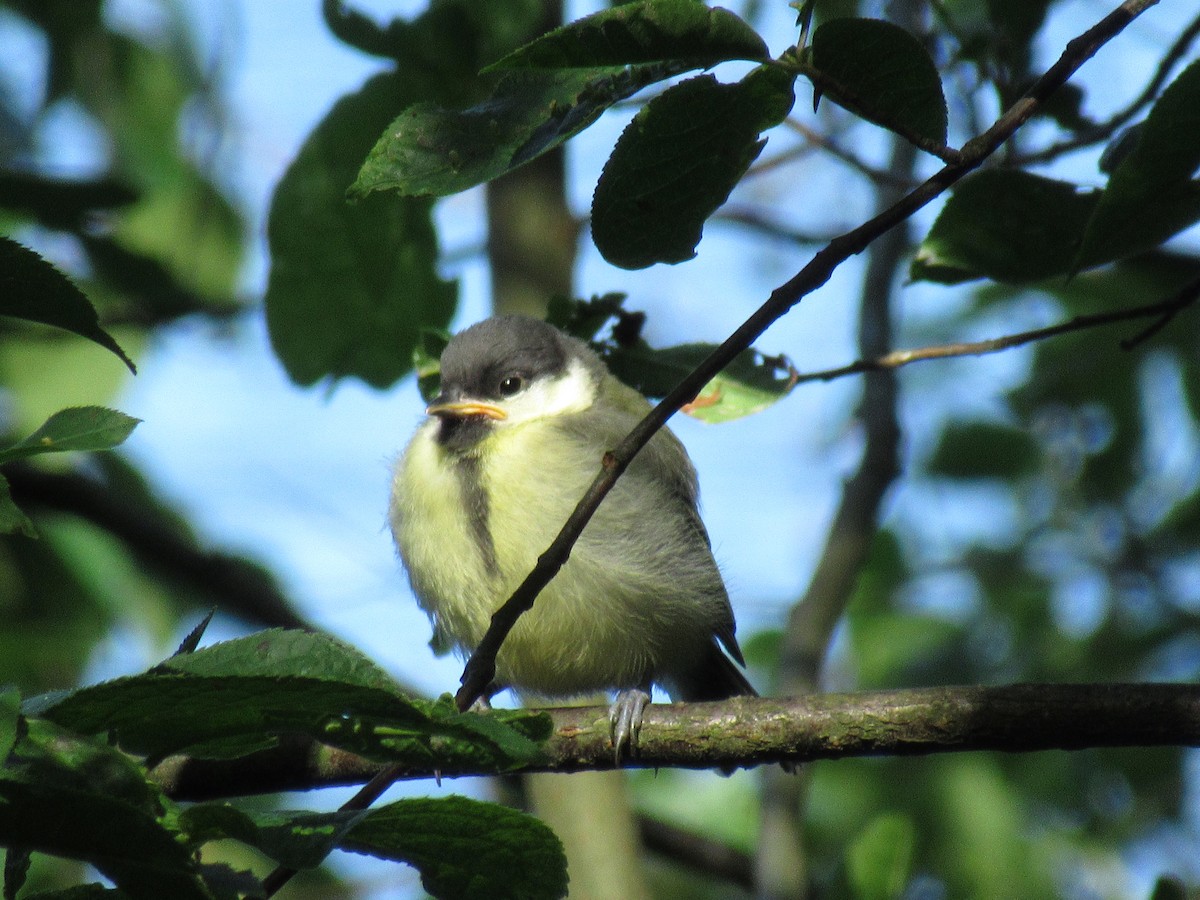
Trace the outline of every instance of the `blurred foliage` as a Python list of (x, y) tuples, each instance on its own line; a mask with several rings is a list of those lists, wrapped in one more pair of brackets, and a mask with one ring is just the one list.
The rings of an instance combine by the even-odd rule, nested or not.
[[(266, 305), (275, 350), (299, 384), (354, 376), (383, 387), (416, 366), (428, 385), (458, 291), (440, 275), (432, 197), (494, 178), (556, 147), (650, 84), (657, 87), (605, 168), (591, 221), (616, 264), (638, 267), (703, 252), (704, 227), (769, 141), (798, 87), (826, 98), (814, 120), (843, 153), (871, 153), (881, 128), (925, 142), (964, 142), (1021, 93), (1061, 49), (1043, 35), (1048, 20), (1086, 27), (1061, 1), (948, 0), (931, 5), (926, 35), (854, 17), (875, 11), (851, 2), (815, 2), (813, 43), (764, 62), (764, 48), (795, 43), (797, 32), (756, 36), (768, 4), (744, 3), (744, 19), (679, 0), (622, 4), (528, 44), (549, 27), (544, 4), (434, 0), (415, 17), (379, 23), (336, 0), (322, 4), (332, 37), (385, 61), (388, 69), (333, 106), (276, 190), (269, 231), (273, 255)], [(878, 535), (829, 661), (829, 679), (850, 688), (1046, 680), (1096, 681), (1200, 678), (1200, 361), (1194, 312), (1183, 303), (1173, 312), (1036, 344), (1010, 388), (973, 414), (932, 402), (955, 394), (933, 363), (906, 384), (908, 410), (941, 409), (905, 465), (904, 499)], [(35, 98), (10, 93), (15, 57), (0, 61), (0, 221), (5, 275), (28, 263), (37, 292), (57, 292), (70, 315), (36, 316), (26, 295), (0, 297), (0, 447), (16, 447), (62, 407), (103, 404), (126, 375), (121, 359), (84, 342), (85, 337), (134, 356), (155, 331), (191, 315), (222, 323), (245, 309), (236, 289), (247, 235), (220, 173), (223, 102), (174, 1), (158, 0), (158, 25), (134, 36), (113, 27), (100, 0), (6, 0), (0, 24), (38, 47)], [(437, 844), (453, 844), (459, 860), (561, 891), (554, 837), (497, 809), (386, 807), (365, 822), (208, 805), (186, 815), (148, 790), (141, 764), (99, 736), (119, 720), (114, 739), (137, 751), (241, 754), (273, 737), (233, 706), (209, 717), (196, 712), (219, 680), (290, 728), (312, 728), (302, 701), (317, 698), (336, 710), (352, 695), (394, 730), (327, 732), (364, 752), (429, 752), (435, 738), (522, 759), (532, 735), (501, 737), (461, 721), (414, 719), (344, 648), (305, 649), (340, 671), (242, 670), (254, 656), (239, 645), (121, 682), (23, 708), (15, 691), (0, 692), (1, 836), (68, 857), (99, 858), (118, 819), (172, 875), (174, 896), (230, 895), (246, 886), (231, 870), (197, 864), (188, 851), (220, 836), (308, 865), (335, 843), (388, 856), (407, 817), (429, 836), (392, 855), (429, 866), (428, 889), (459, 894), (477, 871), (442, 868)], [(840, 761), (813, 765), (805, 839), (813, 897), (1166, 897), (1197, 888), (1194, 750), (1161, 749)], [(957, 337), (1000, 323), (1017, 331), (1034, 305), (1057, 320), (1187, 297), (1200, 275), (1197, 249), (1200, 69), (1189, 41), (1145, 32), (1162, 45), (1160, 88), (1123, 111), (1071, 84), (984, 170), (958, 184), (910, 257), (909, 276), (958, 298), (927, 331)], [(178, 630), (180, 611), (214, 603), (263, 624), (298, 624), (271, 574), (243, 559), (204, 551), (183, 519), (120, 457), (75, 461), (52, 468), (39, 459), (5, 464), (13, 498), (39, 536), (6, 535), (0, 543), (0, 679), (27, 697), (73, 686), (105, 636), (135, 627), (159, 645)], [(756, 845), (754, 780), (672, 772), (633, 781), (645, 809), (749, 851)], [(616, 315), (606, 353), (657, 393), (708, 345), (649, 350), (639, 339), (640, 320), (562, 300), (556, 314), (589, 337)], [(738, 408), (757, 409), (788, 394), (787, 360), (752, 355), (734, 375), (749, 386)], [(27, 892), (78, 880), (10, 848), (4, 881)], [(109, 853), (103, 872), (132, 895), (151, 895), (143, 859)], [(74, 118), (85, 163), (66, 172), (46, 133), (58, 118)], [(753, 197), (828, 227), (795, 181), (786, 193)], [(484, 853), (488, 830), (512, 835), (528, 869)], [(664, 896), (696, 896), (695, 879), (669, 870), (657, 881)], [(718, 83), (676, 76), (726, 60), (743, 61)], [(175, 730), (156, 731), (148, 709), (178, 705)], [(728, 84), (737, 108), (714, 122), (711, 99)], [(81, 817), (75, 846), (63, 842), (58, 814)], [(769, 635), (747, 644), (752, 661), (772, 664)], [(1114, 85), (1129, 74), (1102, 56), (1093, 62)], [(216, 672), (183, 672), (217, 657)], [(271, 679), (298, 679), (290, 694)], [(97, 886), (75, 896), (112, 896)]]

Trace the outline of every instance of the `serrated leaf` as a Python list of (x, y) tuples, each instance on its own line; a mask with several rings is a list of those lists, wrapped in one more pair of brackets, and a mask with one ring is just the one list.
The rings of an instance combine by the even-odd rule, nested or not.
[(294, 381), (308, 386), (323, 378), (357, 377), (378, 388), (388, 387), (409, 371), (421, 326), (447, 325), (456, 303), (456, 285), (437, 276), (437, 244), (429, 200), (413, 198), (369, 198), (354, 204), (346, 203), (345, 192), (379, 132), (410, 99), (406, 80), (390, 72), (370, 79), (359, 92), (342, 98), (308, 138), (275, 191), (268, 223), (271, 264), (265, 301), (272, 346)]
[(40, 719), (29, 719), (25, 736), (19, 741), (0, 777), (0, 845), (13, 845), (91, 863), (134, 900), (167, 896), (212, 900), (198, 875), (189, 850), (159, 816), (164, 800), (145, 779), (145, 772), (127, 757), (101, 742), (78, 737)]
[(495, 804), (454, 796), (403, 800), (375, 810), (355, 824), (339, 842), (341, 849), (408, 863), (420, 870), (424, 888), (435, 897), (473, 898), (520, 897), (530, 900), (555, 900), (566, 895), (568, 878), (562, 844), (547, 826), (532, 816)]
[(899, 26), (879, 20), (852, 18), (826, 20), (813, 35), (812, 63), (832, 84), (819, 84), (824, 93), (840, 105), (883, 127), (904, 131), (940, 146), (945, 144), (947, 132), (947, 107), (936, 66), (919, 40)]
[(162, 664), (161, 669), (191, 675), (222, 676), (288, 676), (307, 677), (365, 687), (396, 691), (397, 685), (393, 678), (360, 651), (328, 635), (295, 629), (274, 628), (215, 644), (183, 656), (173, 657)]
[[(726, 422), (762, 411), (787, 395), (795, 383), (790, 365), (783, 359), (765, 357), (752, 349), (738, 355), (734, 361), (708, 383), (684, 410), (693, 417), (711, 423)], [(613, 374), (640, 392), (651, 397), (663, 397), (715, 349), (715, 345), (700, 343), (655, 349), (639, 340), (635, 345), (609, 349), (605, 355), (605, 360)]]
[(1082, 233), (1098, 202), (1099, 192), (1084, 192), (1072, 184), (1014, 170), (982, 170), (963, 179), (956, 187), (916, 253), (909, 274), (914, 279), (950, 284), (981, 277), (1012, 283), (1036, 281), (1067, 273), (1077, 255)]
[(1129, 255), (1158, 244), (1200, 219), (1200, 183), (1192, 180), (1200, 164), (1200, 62), (1193, 62), (1166, 88), (1136, 132), (1137, 141), (1114, 170), (1085, 231), (1075, 268)]
[(908, 882), (915, 848), (915, 825), (909, 817), (894, 813), (877, 816), (856, 837), (847, 850), (846, 857), (847, 870), (854, 897), (860, 900), (892, 900), (901, 896)]
[(738, 59), (764, 61), (768, 58), (768, 50), (761, 37), (739, 17), (720, 7), (710, 9), (694, 0), (643, 0), (611, 7), (554, 30), (499, 60), (484, 71), (519, 68), (590, 68), (648, 63), (670, 62), (686, 69), (710, 67), (722, 61)]
[(443, 196), (460, 192), (495, 178), (551, 150), (593, 123), (605, 109), (639, 91), (642, 87), (675, 73), (666, 67), (650, 65), (626, 69), (612, 67), (539, 73), (513, 72), (504, 75), (487, 101), (459, 111), (428, 102), (411, 105), (387, 127), (367, 156), (349, 193), (352, 197), (365, 198), (375, 191), (392, 190), (406, 196)]
[(0, 533), (19, 533), (30, 538), (38, 538), (38, 533), (32, 522), (24, 512), (17, 506), (12, 497), (9, 481), (0, 473)]
[(452, 706), (399, 696), (389, 676), (358, 653), (329, 638), (304, 632), (279, 630), (232, 641), (169, 659), (148, 674), (110, 681), (51, 698), (35, 698), (25, 704), (25, 711), (85, 734), (111, 733), (123, 749), (155, 758), (182, 751), (199, 758), (230, 759), (272, 746), (282, 734), (303, 734), (327, 744), (383, 760), (402, 760), (415, 765), (432, 765), (442, 760), (507, 772), (541, 756), (535, 742), (548, 732), (536, 713), (494, 714), (495, 722), (480, 724), (458, 714)]
[(660, 262), (675, 263), (693, 258), (706, 220), (725, 200), (765, 145), (760, 133), (784, 120), (793, 102), (791, 76), (763, 66), (735, 84), (722, 84), (709, 75), (688, 79), (653, 99), (624, 130), (603, 170), (592, 201), (592, 235), (604, 259), (623, 268), (638, 269)]
[(0, 236), (0, 315), (23, 319), (64, 329), (95, 342), (118, 356), (132, 372), (136, 373), (136, 367), (117, 343), (100, 325), (97, 312), (85, 295), (64, 275), (36, 253), (8, 237)]
[(54, 414), (30, 436), (19, 443), (0, 451), (0, 463), (44, 453), (55, 452), (108, 450), (121, 444), (141, 420), (126, 415), (121, 412), (101, 407), (88, 406), (64, 409)]

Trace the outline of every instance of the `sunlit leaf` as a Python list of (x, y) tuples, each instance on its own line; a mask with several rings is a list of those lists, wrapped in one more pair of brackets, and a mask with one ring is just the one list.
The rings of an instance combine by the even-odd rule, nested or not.
[(388, 125), (365, 160), (349, 193), (362, 199), (374, 191), (391, 190), (407, 196), (441, 196), (457, 193), (497, 177), (551, 150), (593, 123), (607, 108), (673, 72), (660, 66), (641, 66), (629, 70), (619, 67), (541, 72), (516, 71), (505, 74), (488, 100), (461, 111), (426, 102), (411, 105)]
[(766, 44), (753, 29), (730, 11), (719, 7), (711, 9), (693, 0), (639, 0), (606, 9), (552, 31), (505, 57), (489, 68), (587, 68), (657, 62), (669, 62), (683, 68), (708, 68), (722, 61), (736, 59), (763, 61), (768, 56)]
[(31, 435), (21, 442), (0, 451), (0, 463), (49, 452), (86, 451), (98, 451), (111, 449), (121, 444), (141, 421), (117, 411), (100, 407), (72, 407), (56, 413)]

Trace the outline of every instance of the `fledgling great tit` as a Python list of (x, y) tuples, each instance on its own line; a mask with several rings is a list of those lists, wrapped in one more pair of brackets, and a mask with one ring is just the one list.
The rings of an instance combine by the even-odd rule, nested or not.
[[(600, 358), (583, 343), (536, 319), (506, 315), (481, 322), (453, 337), (441, 356), (441, 389), (395, 469), (390, 508), (391, 529), (420, 606), (432, 617), (437, 641), (470, 652), (480, 643), (495, 610), (508, 599), (552, 542), (598, 472), (603, 455), (618, 444), (650, 408), (645, 398), (610, 374)], [(600, 505), (564, 565), (507, 637), (497, 657), (495, 691), (506, 687), (547, 698), (616, 690), (612, 715), (614, 750), (633, 746), (652, 683), (660, 685), (676, 700), (713, 700), (756, 693), (732, 659), (745, 665), (735, 637), (735, 620), (699, 514), (697, 475), (679, 439), (663, 428), (648, 442)]]

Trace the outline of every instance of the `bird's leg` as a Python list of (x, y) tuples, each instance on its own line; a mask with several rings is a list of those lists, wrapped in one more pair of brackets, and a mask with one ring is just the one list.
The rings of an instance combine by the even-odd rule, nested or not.
[(642, 687), (622, 690), (617, 695), (609, 710), (615, 765), (620, 766), (623, 749), (628, 749), (630, 757), (636, 755), (638, 738), (645, 708), (650, 703), (651, 697), (649, 684)]

